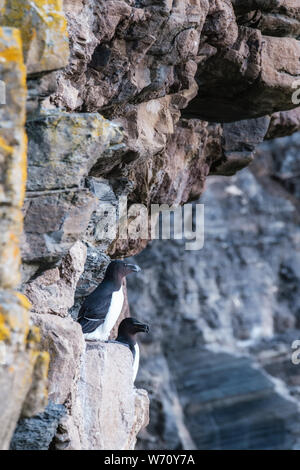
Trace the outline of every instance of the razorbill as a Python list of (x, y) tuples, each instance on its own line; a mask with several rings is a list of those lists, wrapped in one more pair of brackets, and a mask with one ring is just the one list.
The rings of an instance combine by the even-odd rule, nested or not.
[(124, 297), (122, 283), (123, 278), (132, 272), (140, 272), (139, 266), (119, 260), (114, 260), (108, 266), (103, 280), (99, 285), (84, 301), (79, 312), (77, 320), (81, 325), (86, 340), (99, 340), (104, 341), (108, 340), (111, 331), (117, 321), (123, 307)]
[(138, 371), (139, 365), (139, 357), (140, 357), (138, 344), (136, 340), (136, 334), (139, 332), (144, 332), (149, 333), (149, 326), (146, 324), (140, 322), (134, 318), (130, 317), (124, 319), (120, 324), (118, 330), (118, 335), (116, 341), (124, 344), (129, 347), (133, 355), (133, 382), (134, 382)]

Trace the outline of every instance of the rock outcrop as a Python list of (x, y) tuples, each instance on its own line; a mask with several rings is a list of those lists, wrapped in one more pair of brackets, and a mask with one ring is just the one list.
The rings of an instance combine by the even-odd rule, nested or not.
[[(269, 115), (298, 107), (293, 99), (300, 73), (298, 68), (300, 50), (297, 38), (298, 10), (289, 5), (260, 5), (259, 23), (251, 21), (253, 11), (228, 0), (168, 2), (103, 1), (71, 2), (66, 0), (63, 5), (67, 20), (70, 54), (69, 66), (43, 76), (30, 75), (29, 84), (27, 132), (29, 136), (29, 170), (23, 250), (25, 282), (37, 271), (41, 263), (54, 263), (61, 259), (76, 240), (84, 240), (88, 245), (88, 255), (104, 259), (103, 254), (116, 257), (134, 254), (146, 246), (148, 237), (133, 239), (106, 238), (98, 228), (107, 202), (115, 205), (118, 219), (117, 199), (126, 195), (129, 205), (142, 202), (148, 209), (152, 203), (181, 204), (198, 197), (203, 191), (208, 174), (230, 175), (252, 162), (254, 149), (267, 136), (285, 135), (298, 129), (298, 121), (291, 124), (288, 118), (275, 125), (276, 117), (272, 118), (269, 130)], [(293, 22), (293, 34), (284, 34), (286, 21)], [(44, 218), (45, 208), (51, 215)]]
[(6, 27), (0, 27), (0, 70), (2, 83), (5, 83), (5, 106), (0, 107), (0, 209), (1, 224), (0, 245), (0, 391), (1, 406), (0, 448), (7, 450), (19, 416), (31, 416), (42, 410), (47, 402), (46, 382), (49, 359), (48, 354), (40, 350), (38, 331), (29, 324), (29, 314), (30, 304), (26, 297), (15, 290), (18, 286), (20, 281), (20, 238), (23, 226), (21, 209), (24, 197), (26, 178), (26, 147), (27, 141), (24, 128), (25, 118), (26, 90), (26, 78), (23, 60), (20, 33), (17, 29)]
[(60, 421), (65, 414), (65, 408), (61, 405), (56, 405), (50, 402), (49, 403), (45, 410), (31, 418), (22, 418), (19, 422), (10, 445), (10, 450), (48, 450), (55, 434)]
[(60, 423), (53, 445), (56, 450), (87, 450), (104, 449), (111, 450), (118, 449), (122, 450), (134, 449), (138, 432), (148, 424), (148, 414), (149, 402), (147, 394), (144, 390), (134, 389), (132, 377), (132, 355), (130, 350), (125, 346), (114, 343), (87, 345), (82, 361), (79, 378), (70, 403), (70, 414)]
[(67, 31), (67, 24), (62, 7), (62, 0), (46, 0), (42, 1), (18, 0), (4, 0), (1, 13), (1, 24), (19, 29), (21, 34), (24, 60), (28, 74), (36, 74), (58, 69), (67, 66), (69, 57), (69, 47)]
[(25, 293), (32, 305), (32, 311), (40, 314), (47, 313), (57, 315), (64, 317), (68, 316), (68, 311), (74, 304), (74, 295), (78, 281), (84, 269), (84, 265), (86, 260), (86, 246), (78, 241), (71, 248), (67, 254), (62, 260), (61, 265), (45, 271), (41, 275), (34, 279), (26, 285)]
[[(292, 134), (299, 129), (298, 87), (300, 78), (299, 7), (290, 1), (171, 0), (3, 0), (0, 7), (0, 91), (5, 90), (5, 102), (0, 98), (0, 214), (2, 226), (0, 237), (0, 345), (1, 349), (0, 396), (5, 404), (9, 383), (24, 384), (8, 397), (9, 402), (0, 420), (0, 445), (7, 449), (17, 420), (22, 417), (11, 446), (36, 448), (134, 448), (137, 431), (147, 423), (147, 398), (144, 392), (133, 388), (129, 376), (118, 371), (118, 363), (124, 361), (124, 370), (130, 370), (130, 355), (114, 343), (86, 349), (80, 328), (74, 321), (83, 298), (102, 280), (104, 271), (110, 259), (135, 255), (147, 246), (151, 226), (144, 228), (143, 236), (122, 238), (118, 229), (109, 234), (104, 221), (124, 222), (119, 200), (127, 197), (127, 210), (135, 204), (143, 204), (146, 211), (154, 204), (180, 205), (202, 196), (207, 176), (231, 176), (254, 160), (256, 147), (265, 140)], [(283, 320), (266, 310), (262, 317), (256, 312), (260, 302), (249, 302), (247, 315), (239, 310), (240, 298), (224, 302), (224, 317), (218, 314), (228, 285), (219, 288), (219, 279), (214, 270), (221, 258), (223, 271), (231, 278), (231, 255), (221, 256), (216, 249), (207, 259), (207, 275), (187, 273), (192, 285), (188, 293), (191, 305), (174, 311), (172, 285), (163, 280), (160, 313), (171, 307), (175, 319), (179, 317), (201, 334), (202, 346), (222, 340), (228, 346), (236, 340), (251, 340), (263, 330), (272, 336), (274, 325)], [(155, 407), (170, 410), (160, 416), (173, 416), (166, 424), (166, 434), (150, 445), (172, 442), (172, 446), (202, 446), (198, 431), (187, 430), (181, 394), (170, 372), (166, 386), (157, 379), (157, 389), (153, 396)], [(119, 378), (126, 401), (116, 393), (113, 419), (119, 429), (114, 437), (104, 424), (110, 417), (102, 413), (101, 399), (105, 403), (117, 383), (106, 374), (110, 367)], [(227, 187), (222, 179), (214, 181), (215, 194), (206, 202), (225, 227), (220, 208), (214, 201), (240, 196), (244, 189)], [(249, 174), (241, 183), (250, 194), (229, 214), (235, 226), (252, 200), (251, 192), (265, 175), (256, 170), (257, 180)], [(294, 165), (285, 166), (277, 156), (274, 160), (274, 174), (286, 195), (294, 185)], [(295, 410), (260, 371), (254, 379), (265, 388), (265, 396), (286, 404), (287, 415)], [(234, 279), (240, 279), (240, 270), (251, 280), (256, 276), (255, 268), (243, 270), (246, 253), (257, 258), (251, 244), (242, 250), (235, 239), (233, 245), (241, 260)], [(285, 423), (275, 439), (283, 439), (287, 448), (292, 441), (284, 411), (273, 418)], [(273, 307), (269, 294), (273, 280), (271, 276), (258, 286), (256, 295), (268, 292), (265, 301)], [(49, 384), (50, 407), (46, 409), (45, 385), (48, 353), (50, 353)], [(296, 192), (285, 200), (285, 211), (294, 214)], [(140, 284), (145, 297), (140, 316), (154, 301)], [(158, 364), (168, 372), (170, 364), (159, 349)], [(100, 414), (97, 418), (87, 415), (85, 398)], [(170, 257), (176, 259), (182, 245), (169, 245)], [(89, 386), (95, 387), (101, 396), (100, 403), (89, 394)], [(138, 216), (132, 211), (128, 221), (138, 230)], [(258, 234), (265, 230), (263, 221), (250, 227)], [(41, 426), (40, 447), (31, 442), (38, 436), (38, 422)], [(32, 301), (31, 324), (28, 311), (31, 307), (17, 289)], [(280, 223), (271, 225), (280, 238)], [(130, 314), (126, 301), (121, 317)], [(203, 318), (197, 310), (204, 298)], [(250, 360), (246, 365), (250, 375), (253, 366)], [(43, 431), (50, 421), (51, 434)], [(292, 322), (287, 306), (286, 322)], [(162, 329), (158, 335), (164, 349)], [(229, 361), (235, 362), (235, 348)], [(157, 321), (155, 304), (152, 319)], [(248, 442), (261, 443), (252, 439), (250, 431)]]

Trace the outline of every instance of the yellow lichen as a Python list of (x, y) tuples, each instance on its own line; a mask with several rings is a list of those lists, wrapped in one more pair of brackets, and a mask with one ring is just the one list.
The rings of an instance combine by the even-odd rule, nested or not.
[(16, 295), (19, 300), (19, 304), (20, 303), (22, 307), (27, 308), (25, 309), (30, 310), (32, 307), (32, 305), (28, 299), (25, 295), (18, 292), (16, 292)]
[(23, 310), (22, 314), (20, 316), (20, 310), (14, 305), (12, 305), (12, 310), (10, 310), (7, 314), (7, 324), (9, 325), (10, 331), (21, 332), (26, 336), (27, 336), (27, 332), (29, 329), (29, 316), (26, 310)]
[(27, 139), (27, 135), (24, 131), (23, 138), (23, 148), (21, 154), (20, 170), (21, 172), (21, 180), (20, 197), (19, 206), (22, 207), (25, 195), (27, 176), (27, 143), (28, 145)]
[(39, 353), (39, 359), (42, 365), (42, 374), (44, 379), (46, 379), (48, 375), (49, 368), (50, 362), (50, 355), (47, 351), (43, 351)]
[(31, 326), (27, 335), (27, 336), (26, 340), (28, 344), (31, 343), (39, 343), (41, 338), (40, 337), (40, 329), (36, 326)]
[(5, 317), (1, 312), (0, 315), (0, 341), (4, 341), (10, 338), (10, 330), (8, 326), (6, 324)]

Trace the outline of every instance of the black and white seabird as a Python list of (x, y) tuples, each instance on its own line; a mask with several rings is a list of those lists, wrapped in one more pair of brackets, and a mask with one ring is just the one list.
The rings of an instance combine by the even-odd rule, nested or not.
[(116, 341), (124, 344), (129, 347), (133, 355), (133, 382), (134, 382), (138, 371), (139, 365), (139, 357), (140, 357), (138, 344), (136, 340), (136, 334), (140, 332), (144, 332), (149, 333), (149, 326), (146, 324), (140, 322), (134, 318), (130, 317), (124, 319), (120, 324), (118, 330), (118, 335)]
[(139, 266), (119, 260), (113, 260), (108, 266), (103, 280), (95, 290), (86, 298), (81, 307), (77, 320), (81, 325), (86, 340), (99, 340), (104, 341), (108, 340), (111, 331), (117, 321), (122, 309), (124, 300), (124, 296), (122, 284), (122, 279), (132, 272), (140, 272)]

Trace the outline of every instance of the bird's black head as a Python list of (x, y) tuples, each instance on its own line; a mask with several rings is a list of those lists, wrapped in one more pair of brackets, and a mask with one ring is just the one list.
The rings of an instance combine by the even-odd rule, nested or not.
[(111, 280), (118, 283), (121, 283), (122, 279), (132, 272), (137, 272), (142, 271), (140, 267), (134, 264), (131, 264), (125, 261), (121, 260), (113, 260), (108, 266), (105, 275), (105, 279)]
[(123, 319), (119, 326), (118, 332), (118, 336), (125, 337), (132, 337), (136, 335), (136, 334), (140, 332), (144, 332), (148, 333), (149, 331), (149, 327), (147, 324), (139, 322), (137, 319), (130, 317)]

